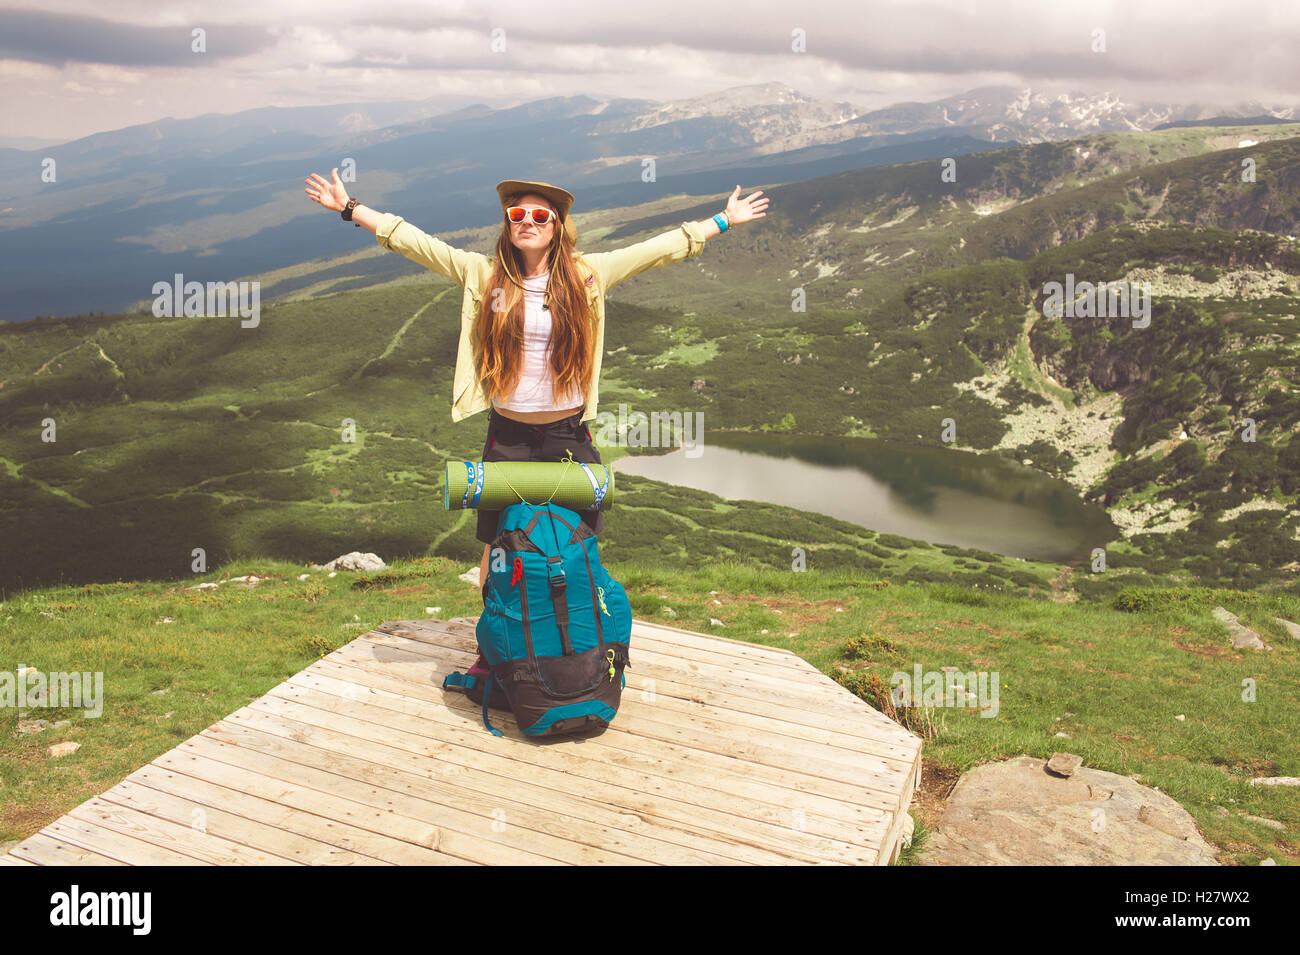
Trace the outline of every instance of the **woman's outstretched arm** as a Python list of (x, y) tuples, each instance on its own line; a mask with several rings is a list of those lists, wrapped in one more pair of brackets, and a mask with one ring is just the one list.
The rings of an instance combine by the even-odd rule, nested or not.
[[(394, 214), (383, 213), (358, 203), (352, 211), (352, 221), (373, 234), (383, 248), (396, 252), (447, 277), (466, 288), (476, 277), (480, 278), (489, 269), (487, 257), (479, 253), (454, 248)], [(340, 213), (350, 199), (334, 168), (331, 183), (314, 173), (305, 180), (307, 187), (305, 191), (310, 198), (325, 208)]]
[[(603, 291), (607, 292), (622, 281), (647, 270), (683, 260), (698, 255), (702, 250), (704, 242), (720, 234), (721, 230), (716, 221), (711, 217), (704, 220), (683, 222), (680, 227), (622, 249), (603, 253), (589, 253), (584, 256), (601, 277)], [(723, 214), (728, 221), (729, 228), (764, 216), (770, 200), (757, 191), (742, 200), (739, 196), (741, 186), (737, 185), (730, 197)]]

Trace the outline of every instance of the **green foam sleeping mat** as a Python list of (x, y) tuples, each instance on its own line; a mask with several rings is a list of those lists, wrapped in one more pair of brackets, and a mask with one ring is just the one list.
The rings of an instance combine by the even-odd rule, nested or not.
[(446, 463), (446, 477), (444, 485), (444, 509), (475, 509), (500, 510), (518, 503), (542, 504), (548, 501), (578, 511), (609, 508), (614, 492), (614, 474), (606, 465), (573, 461), (557, 462), (496, 462), (450, 461)]

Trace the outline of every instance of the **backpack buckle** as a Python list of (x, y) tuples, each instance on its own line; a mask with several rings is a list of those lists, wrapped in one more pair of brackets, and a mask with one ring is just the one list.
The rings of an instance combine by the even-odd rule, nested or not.
[(548, 567), (548, 574), (551, 593), (555, 595), (564, 591), (567, 584), (566, 576), (562, 564), (559, 563), (557, 557)]

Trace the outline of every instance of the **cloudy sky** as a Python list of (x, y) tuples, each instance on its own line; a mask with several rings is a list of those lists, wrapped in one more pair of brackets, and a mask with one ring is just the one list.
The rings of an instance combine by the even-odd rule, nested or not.
[[(1086, 92), (1113, 91), (1127, 100), (1187, 103), (1300, 105), (1300, 3), (1295, 0), (786, 0), (632, 0), (623, 4), (603, 0), (364, 0), (112, 0), (0, 0), (0, 136), (64, 140), (170, 116), (181, 118), (253, 108), (448, 97), (449, 109), (475, 101), (501, 107), (541, 97), (579, 94), (671, 100), (753, 83), (781, 81), (810, 96), (872, 108), (904, 100), (932, 100), (982, 85), (1009, 84)], [(192, 52), (192, 30), (206, 31), (206, 52)], [(792, 52), (792, 32), (806, 35), (806, 52)], [(1105, 52), (1093, 52), (1094, 30), (1104, 29)], [(504, 37), (504, 50), (492, 48), (494, 30)]]

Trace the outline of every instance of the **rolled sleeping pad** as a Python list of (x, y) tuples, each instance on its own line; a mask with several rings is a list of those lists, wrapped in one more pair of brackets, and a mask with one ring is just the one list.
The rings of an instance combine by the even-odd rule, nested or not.
[(500, 509), (519, 503), (541, 504), (548, 501), (580, 512), (608, 508), (613, 499), (614, 479), (612, 470), (605, 465), (580, 462), (505, 462), (448, 461), (444, 486), (444, 509)]

